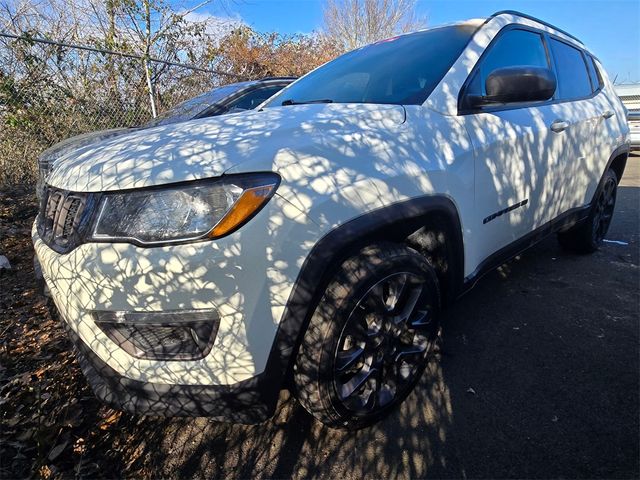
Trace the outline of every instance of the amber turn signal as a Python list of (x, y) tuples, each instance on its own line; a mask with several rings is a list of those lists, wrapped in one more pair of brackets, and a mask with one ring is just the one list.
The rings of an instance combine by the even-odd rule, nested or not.
[(273, 184), (265, 185), (249, 188), (244, 191), (229, 211), (208, 234), (209, 238), (217, 238), (225, 235), (231, 232), (240, 226), (254, 215), (271, 197), (277, 185)]

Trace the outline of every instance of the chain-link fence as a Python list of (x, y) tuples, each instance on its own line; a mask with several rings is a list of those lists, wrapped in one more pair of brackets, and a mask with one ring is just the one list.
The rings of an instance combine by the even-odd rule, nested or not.
[(154, 110), (159, 113), (190, 97), (233, 80), (230, 75), (178, 63), (149, 59), (134, 55), (94, 48), (0, 33), (0, 186), (34, 182), (37, 176), (37, 157), (45, 149), (64, 138), (94, 130), (141, 125), (153, 117)]

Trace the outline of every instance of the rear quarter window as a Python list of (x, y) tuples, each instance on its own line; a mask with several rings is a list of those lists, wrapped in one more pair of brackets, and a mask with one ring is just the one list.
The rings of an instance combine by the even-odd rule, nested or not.
[(603, 82), (602, 78), (593, 58), (589, 55), (586, 56), (587, 66), (592, 86), (592, 89), (594, 92), (598, 90), (603, 87)]

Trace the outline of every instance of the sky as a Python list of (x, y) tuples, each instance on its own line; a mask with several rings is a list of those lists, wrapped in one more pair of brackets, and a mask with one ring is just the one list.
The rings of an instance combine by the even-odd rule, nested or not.
[[(555, 25), (580, 38), (585, 44), (603, 63), (612, 80), (617, 77), (617, 83), (640, 82), (640, 0), (417, 0), (417, 14), (426, 19), (427, 25), (432, 26), (472, 18), (486, 17), (500, 10), (511, 9), (532, 15)], [(322, 0), (215, 0), (211, 4), (198, 12), (238, 20), (260, 31), (274, 31), (285, 34), (309, 33), (322, 27)]]

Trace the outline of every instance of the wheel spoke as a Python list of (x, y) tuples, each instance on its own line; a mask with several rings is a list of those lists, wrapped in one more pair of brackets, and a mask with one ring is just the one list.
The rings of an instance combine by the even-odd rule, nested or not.
[(360, 346), (356, 346), (350, 349), (338, 352), (336, 359), (336, 368), (339, 372), (343, 372), (350, 368), (360, 360), (363, 356), (365, 349)]
[(425, 309), (423, 310), (419, 310), (415, 316), (410, 320), (409, 325), (411, 329), (420, 329), (431, 325), (431, 315), (429, 309)]
[(371, 339), (380, 335), (382, 328), (382, 321), (379, 315), (375, 313), (367, 313), (366, 309), (358, 307), (352, 315), (352, 320), (349, 324), (345, 333), (349, 334), (358, 340), (367, 343), (371, 342)]
[(413, 313), (422, 294), (423, 288), (422, 283), (413, 288), (408, 290), (397, 309), (398, 311), (392, 321), (396, 324), (406, 323)]
[(418, 345), (415, 344), (411, 345), (407, 345), (397, 350), (395, 358), (396, 363), (404, 361), (409, 357), (417, 355), (421, 355), (427, 350), (427, 345)]
[(384, 290), (382, 284), (376, 284), (367, 294), (362, 303), (363, 308), (369, 312), (375, 312), (381, 314), (385, 314), (387, 311), (386, 305), (384, 299)]
[(389, 311), (393, 311), (402, 297), (407, 285), (407, 274), (402, 274), (393, 277), (386, 282), (384, 290), (386, 294), (383, 300), (387, 310)]
[(390, 385), (387, 383), (383, 383), (381, 387), (378, 392), (378, 402), (380, 406), (384, 406), (390, 403), (395, 397), (397, 389), (395, 385)]
[(346, 382), (341, 385), (340, 393), (343, 400), (350, 397), (364, 386), (372, 375), (376, 372), (376, 368), (372, 368), (367, 364), (359, 371), (355, 374)]
[(426, 287), (428, 283), (420, 274), (398, 272), (380, 280), (361, 297), (344, 326), (334, 356), (334, 387), (338, 397), (346, 408), (364, 414), (375, 411), (391, 403), (408, 388), (425, 357), (429, 347), (430, 329), (433, 324), (431, 297)]

